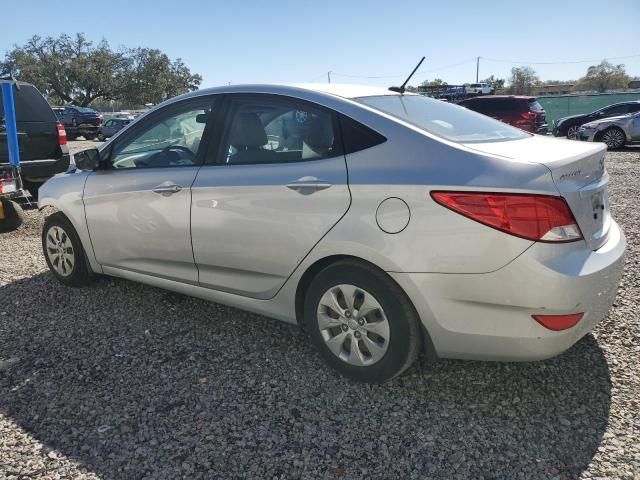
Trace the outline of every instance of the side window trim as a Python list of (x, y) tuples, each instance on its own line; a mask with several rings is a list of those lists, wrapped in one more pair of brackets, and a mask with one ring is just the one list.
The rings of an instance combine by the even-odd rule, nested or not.
[[(210, 127), (213, 122), (220, 114), (219, 109), (215, 106), (221, 102), (223, 95), (203, 95), (191, 98), (170, 104), (154, 112), (120, 136), (109, 146), (107, 154), (103, 160), (110, 166), (112, 160), (113, 154), (122, 144), (126, 144), (139, 135), (141, 135), (151, 128), (146, 126), (150, 122), (154, 122), (156, 119), (173, 112), (179, 112), (189, 108), (191, 106), (200, 106), (207, 101), (210, 107), (214, 107), (210, 116), (207, 120), (193, 165), (191, 166), (200, 166), (203, 164), (204, 156), (209, 139)], [(181, 166), (160, 167), (163, 168), (181, 168)]]
[(316, 159), (308, 159), (291, 162), (271, 162), (270, 164), (274, 165), (282, 163), (300, 163), (312, 161), (320, 161), (341, 156), (344, 156), (343, 142), (339, 126), (338, 113), (329, 107), (296, 97), (287, 95), (268, 93), (229, 93), (225, 95), (224, 102), (218, 116), (216, 128), (216, 140), (209, 146), (204, 165), (209, 166), (248, 165), (262, 165), (268, 163), (262, 162), (248, 163), (237, 163), (229, 164), (224, 161), (228, 152), (225, 149), (230, 132), (231, 122), (233, 119), (234, 110), (233, 105), (234, 101), (251, 101), (251, 99), (273, 101), (283, 101), (295, 103), (306, 104), (318, 110), (326, 112), (331, 115), (332, 126), (336, 151), (331, 157)]

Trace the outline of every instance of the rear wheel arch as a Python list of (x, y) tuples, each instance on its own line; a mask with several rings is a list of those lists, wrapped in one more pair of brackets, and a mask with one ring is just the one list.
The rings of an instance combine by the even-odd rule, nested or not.
[[(351, 264), (355, 266), (370, 268), (385, 276), (390, 282), (394, 283), (405, 296), (407, 301), (414, 310), (419, 319), (419, 314), (411, 299), (404, 289), (389, 275), (382, 269), (371, 262), (357, 256), (340, 254), (328, 256), (317, 260), (306, 269), (297, 284), (295, 298), (295, 312), (298, 325), (304, 325), (304, 310), (305, 298), (312, 281), (321, 271), (330, 266), (339, 263)], [(422, 348), (431, 360), (437, 358), (434, 346), (429, 333), (421, 320), (420, 322), (422, 337)]]

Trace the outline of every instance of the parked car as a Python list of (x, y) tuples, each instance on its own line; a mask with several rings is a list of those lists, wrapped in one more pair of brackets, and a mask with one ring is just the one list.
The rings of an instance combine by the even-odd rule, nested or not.
[(493, 94), (495, 90), (490, 84), (486, 83), (475, 83), (465, 87), (466, 94), (479, 95), (486, 95)]
[(609, 212), (604, 146), (536, 136), (461, 107), (419, 95), (397, 93), (381, 88), (329, 84), (313, 86), (229, 86), (192, 92), (160, 104), (101, 146), (75, 155), (78, 171), (51, 179), (42, 188), (39, 207), (56, 209), (45, 221), (41, 235), (45, 259), (54, 277), (67, 286), (86, 285), (95, 273), (116, 276), (211, 300), (302, 325), (328, 364), (345, 375), (360, 381), (383, 382), (405, 370), (422, 350), (441, 357), (504, 360), (546, 359), (566, 350), (604, 318), (615, 297), (624, 264), (625, 237)]
[(580, 140), (592, 141), (605, 143), (608, 149), (618, 149), (629, 143), (640, 141), (640, 111), (632, 114), (602, 119), (589, 122), (581, 126), (578, 132), (578, 136)]
[(535, 97), (527, 96), (491, 96), (487, 97), (476, 97), (463, 100), (458, 104), (465, 107), (527, 131), (533, 133), (547, 133), (548, 129), (545, 111)]
[(127, 125), (132, 121), (131, 119), (121, 118), (113, 118), (115, 119), (110, 119), (103, 125), (98, 128), (98, 132), (97, 139), (100, 141), (105, 141), (106, 139), (111, 137)]
[[(24, 185), (35, 198), (37, 195), (39, 186), (50, 177), (68, 169), (70, 162), (65, 130), (58, 120), (48, 103), (34, 86), (25, 82), (17, 82), (17, 88), (14, 88), (14, 99), (21, 158), (21, 173)], [(4, 121), (4, 110), (3, 99), (0, 94), (0, 164), (8, 164), (8, 152)], [(0, 80), (0, 82), (6, 82), (11, 80)]]
[(103, 115), (95, 110), (87, 107), (72, 106), (68, 106), (58, 115), (61, 122), (64, 126), (75, 127), (82, 125), (87, 125), (98, 126), (102, 124), (103, 119)]
[(444, 91), (440, 96), (440, 98), (449, 101), (456, 101), (465, 98), (466, 93), (465, 91), (465, 87), (459, 86), (455, 86), (451, 87), (447, 87)]
[(640, 100), (633, 101), (617, 103), (603, 108), (587, 114), (564, 117), (554, 120), (553, 125), (553, 136), (565, 136), (570, 139), (577, 139), (579, 129), (583, 124), (597, 120), (633, 113), (640, 111)]

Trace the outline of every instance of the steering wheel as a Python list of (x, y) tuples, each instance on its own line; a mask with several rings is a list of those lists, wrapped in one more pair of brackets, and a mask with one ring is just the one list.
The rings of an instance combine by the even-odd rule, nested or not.
[(162, 150), (162, 153), (172, 151), (180, 151), (188, 154), (188, 160), (194, 160), (196, 155), (189, 149), (186, 147), (179, 145), (169, 145)]

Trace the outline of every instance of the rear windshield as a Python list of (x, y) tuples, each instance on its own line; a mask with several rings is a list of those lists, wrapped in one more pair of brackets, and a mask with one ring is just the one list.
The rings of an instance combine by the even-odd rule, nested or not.
[[(16, 87), (13, 88), (16, 117), (17, 122), (57, 122), (57, 118), (47, 102), (36, 88), (31, 85), (20, 85), (19, 91)], [(0, 95), (0, 117), (4, 118), (4, 108), (2, 95)]]
[(361, 97), (354, 100), (405, 121), (425, 131), (448, 140), (462, 143), (485, 142), (521, 139), (529, 136), (529, 134), (506, 124), (459, 106), (418, 95), (388, 95), (384, 96)]
[(530, 111), (535, 112), (540, 112), (544, 111), (543, 107), (542, 106), (537, 100), (534, 100), (529, 102), (529, 107)]
[(90, 108), (84, 107), (72, 107), (75, 108), (78, 112), (83, 113), (97, 113), (96, 111)]

